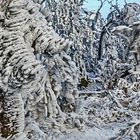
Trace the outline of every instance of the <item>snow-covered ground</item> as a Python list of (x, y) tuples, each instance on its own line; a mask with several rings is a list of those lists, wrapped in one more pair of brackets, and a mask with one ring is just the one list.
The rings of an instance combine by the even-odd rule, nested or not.
[(120, 123), (114, 124), (116, 123), (112, 123), (112, 124), (106, 126), (102, 126), (98, 128), (96, 127), (95, 127), (88, 129), (84, 132), (76, 131), (76, 130), (70, 133), (71, 134), (62, 135), (58, 137), (53, 139), (54, 140), (108, 140), (114, 137), (118, 134), (120, 129), (123, 129), (125, 125)]

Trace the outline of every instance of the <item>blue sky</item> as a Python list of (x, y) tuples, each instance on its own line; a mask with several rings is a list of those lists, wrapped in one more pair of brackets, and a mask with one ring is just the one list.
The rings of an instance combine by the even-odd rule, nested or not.
[[(100, 4), (101, 3), (97, 0), (86, 0), (85, 5), (84, 3), (84, 7), (88, 9), (89, 10), (97, 10)], [(101, 12), (104, 18), (105, 17), (106, 17), (109, 11), (110, 6), (109, 5), (107, 2), (104, 4), (104, 6), (101, 11)], [(139, 4), (140, 4), (140, 0), (126, 0), (127, 3), (130, 3), (135, 2)], [(124, 0), (118, 0), (119, 6), (122, 7), (123, 7), (124, 3)], [(115, 3), (115, 0), (114, 1)]]

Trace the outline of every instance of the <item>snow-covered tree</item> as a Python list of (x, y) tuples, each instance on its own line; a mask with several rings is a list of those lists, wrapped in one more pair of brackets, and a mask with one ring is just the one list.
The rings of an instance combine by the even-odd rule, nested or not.
[[(85, 126), (91, 126), (91, 113), (94, 121), (104, 123), (117, 121), (121, 118), (128, 120), (129, 116), (138, 120), (139, 103), (140, 79), (139, 67), (140, 57), (140, 23), (139, 19), (140, 9), (140, 5), (135, 3), (126, 4), (121, 11), (117, 5), (112, 5), (113, 9), (108, 16), (107, 21), (103, 21), (100, 11), (105, 1), (101, 1), (101, 7), (97, 11), (88, 11), (82, 7), (84, 1), (80, 0), (0, 0), (0, 139), (19, 140), (29, 139), (36, 140), (44, 140), (48, 139), (54, 135), (75, 127), (81, 130)], [(140, 123), (137, 121), (132, 127), (131, 131), (128, 130), (122, 137), (130, 135), (135, 131), (135, 138), (139, 134), (138, 127)], [(88, 103), (84, 104), (86, 99), (90, 95), (87, 93), (99, 93), (92, 102), (86, 100)], [(126, 114), (124, 107), (130, 111)], [(128, 105), (125, 104), (126, 98)], [(104, 106), (104, 110), (101, 106)], [(130, 100), (132, 104), (129, 103)]]

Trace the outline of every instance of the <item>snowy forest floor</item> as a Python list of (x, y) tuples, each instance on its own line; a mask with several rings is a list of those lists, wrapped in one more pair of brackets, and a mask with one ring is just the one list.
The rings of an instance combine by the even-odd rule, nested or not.
[[(135, 98), (132, 102), (133, 106), (131, 109), (131, 103), (130, 105), (127, 101), (125, 102), (121, 102), (115, 93), (114, 98), (114, 99), (110, 97), (111, 93), (104, 94), (104, 90), (102, 93), (93, 93), (89, 94), (88, 91), (86, 94), (81, 96), (81, 102), (80, 106), (78, 106), (79, 110), (77, 112), (86, 123), (83, 124), (84, 128), (79, 130), (76, 128), (67, 129), (67, 130), (60, 134), (56, 133), (53, 134), (55, 135), (51, 135), (49, 140), (130, 140), (131, 136), (134, 140), (136, 136), (135, 133), (135, 132), (140, 130), (136, 130), (134, 129), (139, 129), (139, 120), (138, 122), (139, 111), (134, 109), (134, 102), (136, 102)], [(139, 91), (134, 95), (135, 97), (136, 99), (139, 94)], [(137, 139), (139, 136), (135, 139), (138, 140), (140, 139)], [(107, 91), (110, 92), (114, 92), (112, 91)], [(121, 93), (122, 95), (123, 97), (123, 93)], [(88, 96), (87, 95), (88, 92)]]
[(70, 133), (65, 135), (62, 135), (56, 138), (51, 139), (54, 140), (108, 140), (114, 137), (119, 133), (120, 129), (124, 129), (126, 126), (126, 124), (124, 123), (113, 123), (109, 124), (105, 126), (94, 127), (86, 130), (83, 132), (78, 131), (74, 130), (72, 130), (74, 131)]
[[(60, 134), (53, 135), (51, 136), (51, 140), (128, 140), (133, 139), (140, 140), (139, 138), (139, 134), (140, 124), (139, 119), (140, 115), (139, 111), (139, 107), (140, 91), (134, 90), (135, 88), (135, 84), (131, 86), (130, 82), (125, 88), (126, 84), (124, 80), (118, 84), (118, 88), (114, 90), (109, 90), (93, 91), (90, 87), (84, 90), (80, 90), (80, 96), (77, 103), (77, 108), (76, 113), (79, 115), (78, 118), (83, 119), (83, 128), (79, 126), (81, 125), (76, 124), (77, 128), (72, 127), (65, 132), (65, 131), (59, 135)], [(131, 73), (138, 75), (136, 74), (139, 73), (139, 68), (137, 68), (137, 71)], [(74, 115), (70, 116), (76, 120), (76, 114), (72, 114)], [(127, 88), (128, 93), (123, 89)]]

